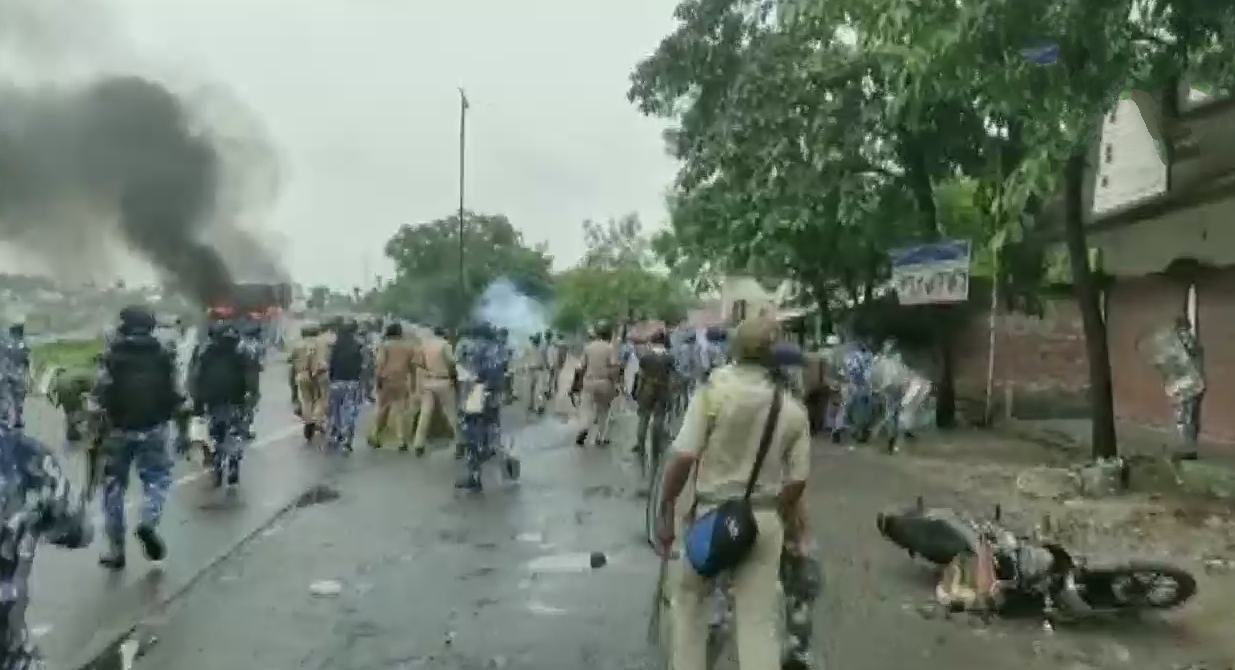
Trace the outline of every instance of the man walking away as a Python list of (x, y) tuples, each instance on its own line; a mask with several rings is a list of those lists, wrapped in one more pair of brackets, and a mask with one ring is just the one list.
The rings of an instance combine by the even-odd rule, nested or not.
[(330, 381), (328, 405), (331, 444), (348, 452), (352, 450), (356, 424), (363, 396), (361, 381), (365, 357), (364, 346), (358, 338), (356, 322), (349, 319), (340, 324), (339, 331), (330, 352), (328, 373)]
[(659, 330), (650, 335), (650, 347), (639, 357), (639, 367), (634, 394), (638, 409), (638, 426), (634, 451), (643, 456), (647, 439), (647, 432), (651, 430), (652, 459), (641, 458), (645, 462), (658, 463), (662, 455), (665, 435), (665, 419), (669, 405), (672, 401), (672, 382), (674, 371), (674, 359), (667, 349), (668, 340), (664, 331)]
[(423, 452), (434, 416), (439, 410), (443, 413), (451, 430), (453, 442), (459, 443), (459, 435), (457, 417), (457, 404), (455, 393), (457, 376), (454, 350), (445, 337), (445, 330), (436, 327), (432, 336), (425, 339), (421, 347), (422, 383), (420, 387), (420, 407), (413, 447), (419, 452)]
[(542, 345), (541, 334), (535, 333), (529, 337), (530, 347), (528, 354), (529, 399), (528, 412), (539, 414), (543, 413), (545, 408), (545, 392), (547, 385), (548, 363), (546, 346)]
[[(417, 371), (417, 351), (415, 345), (404, 337), (402, 325), (395, 321), (385, 327), (385, 340), (377, 350), (375, 367), (377, 399), (377, 408), (368, 441), (372, 448), (381, 448), (381, 440), (392, 417), (397, 440), (401, 451), (407, 451), (412, 435), (411, 423), (414, 419), (411, 401), (415, 396), (415, 379)], [(424, 449), (417, 449), (416, 456), (424, 456)]]
[(224, 485), (234, 486), (239, 483), (241, 462), (243, 457), (244, 432), (243, 419), (248, 392), (247, 379), (250, 360), (240, 347), (240, 337), (235, 328), (225, 323), (218, 323), (211, 327), (206, 345), (201, 349), (194, 364), (191, 386), (194, 400), (194, 416), (206, 417), (210, 438), (214, 445), (211, 460), (214, 487), (218, 488)]
[(581, 377), (581, 389), (583, 397), (581, 428), (576, 437), (576, 446), (585, 446), (589, 432), (593, 431), (594, 443), (597, 447), (607, 445), (607, 432), (612, 404), (617, 394), (616, 379), (619, 368), (617, 352), (612, 342), (612, 328), (607, 322), (596, 325), (592, 340), (584, 347)]
[(103, 509), (108, 546), (99, 561), (102, 566), (116, 571), (125, 567), (125, 509), (130, 470), (134, 465), (143, 488), (139, 525), (135, 533), (148, 560), (158, 562), (166, 557), (166, 547), (157, 530), (171, 482), (172, 460), (168, 452), (167, 424), (183, 401), (176, 388), (174, 359), (153, 333), (157, 322), (152, 312), (144, 307), (130, 306), (120, 311), (118, 329), (101, 361), (93, 394), (104, 414), (106, 425), (103, 442)]
[(297, 414), (303, 422), (303, 434), (306, 441), (312, 440), (324, 418), (325, 408), (325, 399), (320, 392), (320, 385), (317, 378), (317, 371), (314, 366), (317, 342), (321, 332), (319, 327), (313, 324), (302, 326), (300, 340), (293, 347), (289, 355), (289, 361), (296, 389), (296, 401)]
[(1178, 460), (1196, 460), (1198, 456), (1198, 444), (1200, 428), (1201, 410), (1205, 387), (1204, 378), (1203, 350), (1187, 316), (1179, 316), (1175, 322), (1175, 330), (1183, 349), (1198, 374), (1200, 382), (1186, 392), (1180, 393), (1176, 405), (1176, 423), (1182, 442), (1182, 447), (1178, 456)]
[[(732, 365), (718, 369), (691, 399), (665, 471), (658, 526), (659, 550), (667, 553), (674, 540), (674, 509), (693, 469), (696, 481), (695, 501), (685, 524), (748, 492), (757, 531), (752, 548), (728, 573), (732, 578), (738, 664), (743, 670), (762, 670), (780, 667), (781, 648), (777, 633), (778, 577), (783, 541), (800, 533), (799, 503), (810, 471), (809, 428), (804, 407), (771, 378), (767, 365), (776, 335), (776, 324), (764, 319), (749, 319), (738, 326), (733, 336)], [(700, 575), (684, 555), (674, 597), (671, 670), (705, 670), (709, 616), (705, 603), (712, 594), (714, 583)], [(755, 466), (767, 426), (772, 427), (762, 465)], [(779, 393), (779, 411), (773, 412), (774, 395)]]

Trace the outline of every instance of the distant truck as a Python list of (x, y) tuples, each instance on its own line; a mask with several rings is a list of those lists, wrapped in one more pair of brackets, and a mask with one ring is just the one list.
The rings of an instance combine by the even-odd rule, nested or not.
[(292, 285), (287, 283), (274, 284), (245, 282), (235, 284), (230, 292), (213, 299), (207, 310), (207, 323), (213, 323), (220, 320), (229, 320), (242, 328), (257, 322), (261, 327), (264, 341), (270, 346), (281, 347), (284, 340), (285, 314), (293, 304), (294, 294)]

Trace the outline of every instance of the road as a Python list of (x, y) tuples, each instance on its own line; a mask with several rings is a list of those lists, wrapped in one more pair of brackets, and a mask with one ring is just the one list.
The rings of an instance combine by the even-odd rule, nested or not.
[[(490, 487), (482, 497), (456, 493), (451, 486), (457, 464), (444, 452), (417, 461), (387, 451), (359, 453), (323, 479), (338, 499), (293, 509), (232, 556), (213, 568), (180, 600), (146, 620), (141, 637), (153, 641), (135, 664), (138, 669), (221, 670), (239, 668), (306, 668), (312, 670), (445, 669), (626, 670), (657, 667), (644, 638), (657, 561), (641, 538), (643, 506), (629, 454), (631, 417), (617, 421), (614, 444), (606, 449), (574, 447), (568, 426), (551, 415), (512, 431), (524, 461), (521, 484)], [(862, 670), (983, 668), (987, 670), (1175, 668), (1198, 657), (1169, 622), (1125, 623), (1125, 628), (1093, 627), (1047, 633), (1035, 622), (984, 622), (964, 616), (944, 620), (930, 605), (934, 575), (880, 540), (874, 530), (875, 513), (920, 494), (939, 504), (952, 504), (958, 493), (877, 453), (816, 444), (809, 498), (811, 525), (820, 547), (827, 582), (816, 616), (816, 637), (829, 667)], [(606, 556), (602, 568), (589, 565), (594, 551)], [(337, 584), (338, 594), (324, 595), (313, 590)], [(306, 459), (298, 455), (285, 461), (289, 467)]]
[[(152, 588), (167, 594), (183, 588), (208, 566), (256, 530), (318, 479), (329, 464), (317, 453), (306, 454), (290, 405), (283, 365), (273, 365), (263, 379), (264, 396), (255, 423), (259, 437), (245, 463), (246, 485), (236, 497), (228, 498), (209, 488), (199, 463), (182, 461), (176, 464), (175, 483), (161, 527), (169, 547), (169, 557), (156, 581), (132, 537), (129, 544), (130, 565), (123, 574), (111, 574), (97, 565), (101, 536), (91, 548), (73, 551), (46, 546), (40, 549), (32, 580), (32, 601), (27, 619), (52, 668), (78, 667), (138, 619), (154, 594)], [(30, 398), (27, 413), (28, 430), (61, 450), (65, 467), (76, 480), (84, 480), (85, 464), (81, 452), (63, 446), (63, 424), (60, 414), (42, 399)], [(135, 477), (129, 493), (131, 515), (140, 490)], [(96, 517), (96, 530), (102, 527)]]

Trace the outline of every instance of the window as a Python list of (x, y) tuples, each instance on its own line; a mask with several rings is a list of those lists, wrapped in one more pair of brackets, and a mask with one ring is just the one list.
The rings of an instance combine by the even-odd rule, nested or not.
[(1111, 163), (1113, 160), (1113, 145), (1108, 143), (1104, 147), (1104, 161), (1107, 163)]
[(737, 300), (732, 303), (731, 320), (735, 323), (739, 323), (746, 318), (747, 306), (747, 300)]

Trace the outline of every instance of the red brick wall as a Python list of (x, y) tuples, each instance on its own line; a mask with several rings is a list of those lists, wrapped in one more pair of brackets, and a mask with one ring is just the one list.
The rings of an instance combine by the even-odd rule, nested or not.
[[(1010, 389), (1014, 416), (1025, 418), (1076, 416), (1084, 413), (1087, 402), (1088, 381), (1083, 333), (1075, 302), (1070, 297), (1046, 298), (1042, 318), (1016, 314), (1000, 314), (996, 316), (994, 387), (996, 418), (1004, 414), (1004, 403)], [(985, 401), (990, 336), (989, 315), (976, 315), (960, 337), (956, 360), (958, 398), (967, 406), (981, 409)]]
[[(1014, 314), (1001, 314), (996, 319), (995, 402), (996, 419), (1004, 415), (1005, 388), (1012, 388), (1014, 418), (1063, 418), (1074, 416), (1087, 405), (1088, 372), (1082, 324), (1073, 298), (1059, 297), (1047, 301), (1042, 319)], [(1118, 280), (1109, 288), (1106, 306), (1116, 419), (1125, 423), (1173, 430), (1174, 414), (1158, 373), (1137, 348), (1137, 340), (1152, 329), (1161, 327), (1185, 312), (1187, 296), (1187, 283), (1159, 275)], [(1235, 326), (1235, 267), (1204, 274), (1197, 284), (1198, 333), (1205, 352), (1207, 391), (1202, 412), (1203, 438), (1219, 442), (1235, 442)], [(989, 334), (988, 315), (976, 314), (960, 334), (956, 354), (957, 390), (962, 409), (980, 415), (985, 403)]]
[(1186, 284), (1157, 275), (1117, 280), (1109, 293), (1107, 326), (1114, 392), (1114, 409), (1117, 420), (1163, 428), (1172, 426), (1174, 422), (1171, 403), (1165, 394), (1161, 377), (1137, 346), (1137, 341), (1151, 331), (1169, 324), (1184, 312), (1187, 292)]
[(1202, 408), (1202, 431), (1205, 438), (1222, 442), (1235, 442), (1235, 267), (1204, 274), (1197, 282), (1198, 335), (1203, 349), (1207, 388)]

